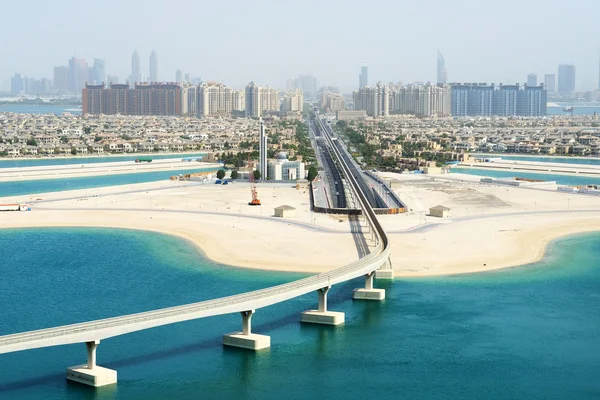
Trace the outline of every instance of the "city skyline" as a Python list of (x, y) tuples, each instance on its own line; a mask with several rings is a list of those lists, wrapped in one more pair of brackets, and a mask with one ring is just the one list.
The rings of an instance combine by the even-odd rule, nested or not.
[[(145, 69), (141, 59), (145, 56), (140, 54), (136, 47), (131, 54), (129, 71), (122, 74), (107, 73), (105, 65), (107, 60), (92, 57), (93, 62), (88, 64), (87, 59), (70, 58), (67, 64), (75, 62), (85, 64), (89, 74), (88, 84), (112, 83), (110, 78), (119, 78), (117, 83), (170, 82), (193, 82), (197, 84), (199, 77), (191, 78), (192, 73), (185, 73), (179, 68), (170, 72), (159, 76), (158, 67), (159, 60), (155, 48), (150, 52), (148, 58), (149, 62)], [(361, 86), (362, 78), (366, 81), (367, 85), (372, 87), (378, 82), (436, 83), (488, 82), (497, 82), (509, 84), (514, 81), (479, 80), (472, 78), (461, 80), (448, 80), (444, 55), (437, 49), (436, 73), (434, 79), (419, 81), (406, 80), (399, 76), (389, 80), (379, 79), (368, 80), (368, 63), (360, 63), (359, 78), (358, 86), (341, 86), (343, 92), (350, 93)], [(11, 82), (15, 75), (19, 75), (37, 80), (49, 80), (53, 82), (52, 77), (56, 80), (56, 69), (64, 65), (58, 65), (51, 68), (48, 76), (32, 77), (18, 71), (11, 74), (5, 81), (5, 87), (0, 86), (0, 90), (10, 91), (11, 87)], [(537, 72), (530, 72), (525, 74), (527, 83), (533, 76), (537, 86), (537, 76), (553, 75), (560, 76), (560, 68), (565, 65), (574, 66), (580, 72), (575, 64), (559, 64), (549, 71)], [(581, 91), (600, 90), (600, 76), (598, 83), (585, 88), (577, 86), (577, 79), (573, 91)], [(283, 83), (272, 85), (265, 83), (263, 84), (275, 87), (282, 90), (290, 87), (290, 79), (286, 79)], [(236, 89), (243, 89), (246, 84), (230, 84)], [(299, 74), (301, 80), (305, 76), (317, 80), (311, 74)], [(319, 81), (319, 88), (329, 84)], [(217, 81), (208, 77), (203, 81)], [(513, 82), (520, 82), (524, 80), (518, 78)], [(75, 84), (71, 83), (69, 89), (73, 88)], [(105, 77), (102, 82), (99, 77)], [(600, 61), (597, 66), (600, 70)]]
[[(262, 1), (251, 5), (241, 2), (203, 4), (180, 0), (175, 2), (189, 14), (225, 16), (233, 30), (218, 41), (208, 39), (217, 31), (221, 18), (210, 18), (202, 24), (182, 25), (165, 20), (157, 29), (148, 29), (147, 22), (159, 15), (171, 13), (173, 5), (154, 2), (143, 8), (110, 0), (105, 3), (107, 9), (118, 9), (137, 18), (113, 21), (109, 31), (104, 20), (91, 18), (95, 11), (95, 6), (68, 0), (59, 0), (51, 5), (37, 0), (27, 22), (33, 28), (20, 34), (18, 41), (5, 41), (0, 47), (4, 54), (11, 54), (0, 66), (3, 88), (14, 73), (40, 78), (51, 77), (53, 67), (74, 56), (85, 60), (106, 59), (108, 73), (123, 80), (131, 74), (131, 52), (136, 47), (142, 59), (142, 70), (148, 76), (148, 56), (154, 47), (161, 58), (160, 79), (169, 81), (177, 69), (215, 81), (226, 81), (235, 87), (241, 87), (251, 80), (277, 87), (284, 87), (286, 79), (303, 71), (317, 77), (322, 84), (339, 86), (345, 93), (357, 88), (357, 69), (363, 62), (369, 65), (370, 83), (379, 81), (436, 82), (436, 48), (442, 52), (453, 81), (471, 81), (518, 82), (530, 71), (540, 75), (556, 73), (558, 64), (572, 64), (577, 66), (577, 90), (598, 88), (598, 51), (600, 44), (596, 41), (573, 41), (578, 37), (594, 37), (592, 16), (600, 7), (597, 2), (576, 0), (567, 7), (557, 1), (531, 0), (525, 4), (512, 0), (492, 9), (470, 0), (455, 5), (440, 1), (429, 4), (402, 5), (385, 0), (377, 7), (386, 11), (377, 18), (367, 18), (360, 2), (344, 2), (344, 18), (338, 21), (339, 1), (323, 4), (312, 0), (291, 15), (285, 5)], [(327, 43), (326, 37), (342, 37), (354, 32), (353, 26), (360, 26), (363, 31), (353, 42), (337, 43), (335, 53)], [(22, 28), (20, 18), (11, 18), (0, 29), (7, 38)], [(264, 57), (256, 57), (257, 46), (240, 45), (243, 37), (270, 38), (259, 48)], [(312, 28), (299, 39), (292, 34), (290, 26), (310, 20)], [(550, 35), (550, 21), (561, 22), (561, 30), (569, 34)], [(15, 2), (5, 5), (7, 15), (19, 15), (21, 10)], [(259, 17), (267, 17), (271, 23), (253, 25), (246, 22)], [(484, 32), (503, 32), (501, 40), (493, 40)], [(103, 31), (102, 36), (85, 35), (86, 31)], [(429, 24), (420, 24), (421, 15), (428, 15)], [(315, 49), (313, 44), (322, 42), (327, 50)], [(457, 25), (466, 15), (468, 23)], [(511, 29), (506, 29), (506, 20), (511, 20)], [(397, 24), (399, 14), (403, 23)]]

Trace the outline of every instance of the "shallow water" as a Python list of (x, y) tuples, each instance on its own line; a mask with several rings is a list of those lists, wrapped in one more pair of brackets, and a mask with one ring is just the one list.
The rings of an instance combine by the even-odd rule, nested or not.
[(138, 154), (123, 156), (119, 155), (107, 156), (77, 157), (72, 157), (64, 158), (60, 157), (31, 159), (9, 158), (4, 158), (0, 159), (0, 168), (30, 167), (43, 166), (55, 166), (70, 165), (87, 164), (134, 161), (140, 157), (149, 157), (154, 160), (163, 159), (180, 159), (190, 157), (197, 157), (205, 155), (207, 153), (192, 153), (170, 154), (162, 154), (158, 153), (153, 155), (142, 154)]
[[(65, 367), (85, 362), (85, 345), (79, 344), (0, 355), (0, 399), (185, 399), (189, 398), (248, 399), (380, 398), (385, 399), (454, 399), (475, 398), (498, 399), (596, 399), (600, 397), (600, 305), (600, 234), (588, 234), (555, 242), (544, 261), (527, 266), (489, 273), (435, 278), (401, 279), (378, 286), (387, 288), (387, 299), (381, 303), (351, 301), (351, 292), (362, 280), (336, 285), (330, 293), (330, 309), (346, 312), (346, 324), (338, 328), (300, 325), (299, 312), (316, 306), (317, 295), (309, 295), (257, 311), (253, 321), (253, 331), (272, 336), (272, 349), (257, 353), (221, 347), (222, 334), (241, 329), (239, 315), (221, 316), (152, 329), (102, 341), (98, 349), (98, 364), (118, 371), (119, 384), (97, 390), (65, 382)], [(191, 244), (178, 238), (140, 231), (97, 229), (45, 229), (0, 230), (0, 307), (0, 334), (10, 333), (181, 304), (269, 286), (298, 278), (302, 275), (236, 269), (208, 262)]]
[(537, 180), (554, 181), (561, 185), (577, 186), (584, 185), (596, 185), (600, 184), (600, 176), (596, 177), (589, 177), (572, 175), (545, 174), (525, 172), (517, 170), (510, 170), (502, 171), (479, 168), (461, 168), (453, 168), (449, 171), (453, 173), (460, 173), (484, 177), (501, 178), (506, 178), (519, 177)]
[(175, 170), (122, 174), (85, 177), (22, 181), (0, 182), (0, 197), (53, 192), (98, 188), (101, 187), (126, 185), (140, 183), (152, 182), (164, 180), (167, 181), (172, 176), (182, 174), (188, 174), (196, 172), (210, 171), (214, 171), (214, 168), (200, 168), (189, 170)]

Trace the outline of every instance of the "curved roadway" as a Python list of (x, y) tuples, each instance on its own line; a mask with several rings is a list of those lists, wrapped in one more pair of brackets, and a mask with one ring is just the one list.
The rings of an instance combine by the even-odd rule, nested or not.
[(388, 239), (367, 199), (338, 149), (333, 143), (327, 131), (323, 129), (326, 140), (330, 143), (335, 154), (351, 185), (363, 210), (363, 214), (376, 234), (376, 248), (371, 253), (355, 262), (340, 268), (296, 281), (264, 289), (226, 297), (174, 307), (75, 324), (9, 335), (0, 336), (0, 354), (43, 347), (95, 341), (150, 328), (195, 319), (257, 309), (307, 294), (313, 291), (352, 279), (369, 274), (378, 269), (388, 261), (390, 251)]

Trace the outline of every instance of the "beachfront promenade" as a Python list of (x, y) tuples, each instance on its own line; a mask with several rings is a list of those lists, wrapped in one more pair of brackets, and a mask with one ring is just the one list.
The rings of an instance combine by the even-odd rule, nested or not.
[(169, 324), (207, 317), (240, 312), (242, 316), (242, 331), (224, 335), (223, 344), (255, 350), (270, 347), (270, 337), (253, 333), (251, 320), (256, 310), (316, 291), (318, 295), (318, 309), (304, 312), (301, 318), (302, 322), (335, 325), (344, 323), (344, 313), (327, 310), (327, 293), (333, 285), (363, 276), (365, 277), (365, 287), (354, 290), (353, 298), (359, 300), (384, 300), (386, 291), (372, 287), (375, 275), (382, 278), (394, 278), (390, 263), (390, 248), (387, 236), (345, 160), (327, 134), (327, 139), (340, 163), (349, 183), (356, 194), (365, 222), (373, 236), (375, 246), (369, 254), (355, 262), (337, 269), (299, 280), (269, 288), (222, 298), (179, 306), (111, 318), (3, 336), (0, 337), (0, 354), (45, 347), (78, 343), (85, 343), (87, 350), (87, 364), (68, 368), (66, 378), (92, 386), (101, 386), (116, 383), (118, 372), (96, 365), (96, 351), (101, 340), (129, 333)]

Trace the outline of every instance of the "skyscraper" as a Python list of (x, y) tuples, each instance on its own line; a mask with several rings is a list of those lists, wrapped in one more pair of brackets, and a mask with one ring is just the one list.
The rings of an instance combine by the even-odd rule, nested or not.
[(53, 79), (54, 90), (59, 91), (67, 91), (69, 87), (69, 68), (65, 66), (55, 66), (54, 69)]
[(245, 112), (247, 117), (261, 117), (266, 112), (274, 112), (279, 111), (280, 107), (279, 94), (277, 90), (267, 86), (263, 87), (257, 86), (255, 82), (250, 82), (245, 89)]
[(183, 82), (183, 72), (181, 70), (177, 70), (176, 73), (176, 78), (175, 78), (177, 83), (179, 83)]
[(466, 83), (464, 84), (451, 84), (452, 94), (452, 103), (451, 108), (453, 116), (542, 116), (546, 114), (546, 99), (547, 93), (543, 85), (537, 86), (524, 85), (522, 88), (519, 84), (511, 85), (502, 85), (496, 86), (493, 84), (489, 85), (484, 83)]
[(389, 116), (389, 88), (381, 83), (377, 83), (376, 87), (364, 87), (353, 93), (353, 98), (355, 106), (355, 110), (366, 110), (367, 115), (375, 117), (384, 116)]
[(547, 112), (547, 92), (543, 85), (533, 87), (533, 86), (526, 85), (523, 89), (518, 91), (517, 104), (517, 115), (522, 116), (544, 116)]
[(363, 64), (361, 67), (361, 71), (359, 77), (359, 89), (361, 89), (365, 88), (368, 84), (368, 69), (367, 65)]
[(18, 95), (24, 92), (23, 83), (23, 78), (20, 74), (16, 73), (11, 79), (11, 94), (14, 95)]
[(295, 90), (287, 92), (284, 96), (282, 103), (282, 112), (303, 112), (303, 107), (304, 97), (302, 89), (295, 89)]
[(98, 59), (94, 59), (94, 63), (92, 73), (90, 79), (91, 80), (93, 84), (97, 84), (98, 85), (104, 83), (106, 79), (105, 66), (105, 61), (103, 60)]
[(69, 61), (68, 90), (73, 93), (81, 93), (81, 91), (90, 77), (88, 63), (84, 60), (73, 57)]
[(558, 92), (562, 94), (572, 94), (575, 90), (575, 65), (570, 65), (565, 64), (559, 65), (558, 76)]
[(546, 89), (548, 93), (554, 93), (556, 90), (556, 75), (554, 74), (546, 74), (545, 76), (544, 83), (545, 89)]
[(446, 84), (447, 82), (447, 73), (445, 65), (445, 60), (443, 56), (439, 50), (438, 49), (437, 56), (437, 83), (440, 84)]
[(150, 56), (149, 65), (150, 73), (149, 78), (150, 82), (158, 82), (158, 58), (156, 53), (154, 49)]
[(265, 133), (264, 124), (261, 116), (259, 124), (259, 141), (260, 139), (259, 146), (259, 164), (260, 180), (267, 180), (267, 137)]
[(233, 89), (223, 84), (212, 82), (208, 82), (201, 85), (198, 92), (198, 105), (197, 109), (199, 117), (224, 116), (231, 115), (233, 108)]
[(533, 73), (531, 73), (527, 75), (527, 86), (528, 86), (532, 87), (537, 86), (537, 74)]
[(404, 86), (400, 85), (390, 85), (389, 106), (389, 111), (394, 113), (415, 115), (420, 117), (427, 116), (431, 116), (446, 117), (450, 115), (451, 89), (447, 86), (442, 87), (428, 83), (426, 84), (416, 84)]
[(140, 57), (138, 52), (136, 48), (132, 54), (131, 67), (131, 84), (140, 83), (141, 79)]
[[(298, 79), (300, 86), (293, 89), (302, 89), (304, 96), (309, 99), (313, 99), (316, 98), (317, 90), (317, 79), (310, 75), (303, 75), (301, 74)], [(291, 88), (287, 90), (292, 90)]]
[(108, 87), (104, 85), (87, 85), (82, 91), (82, 114), (97, 114), (148, 115), (184, 115), (187, 111), (188, 97), (187, 88), (177, 84), (156, 83), (158, 84), (140, 83), (131, 88), (129, 84), (112, 84)]

